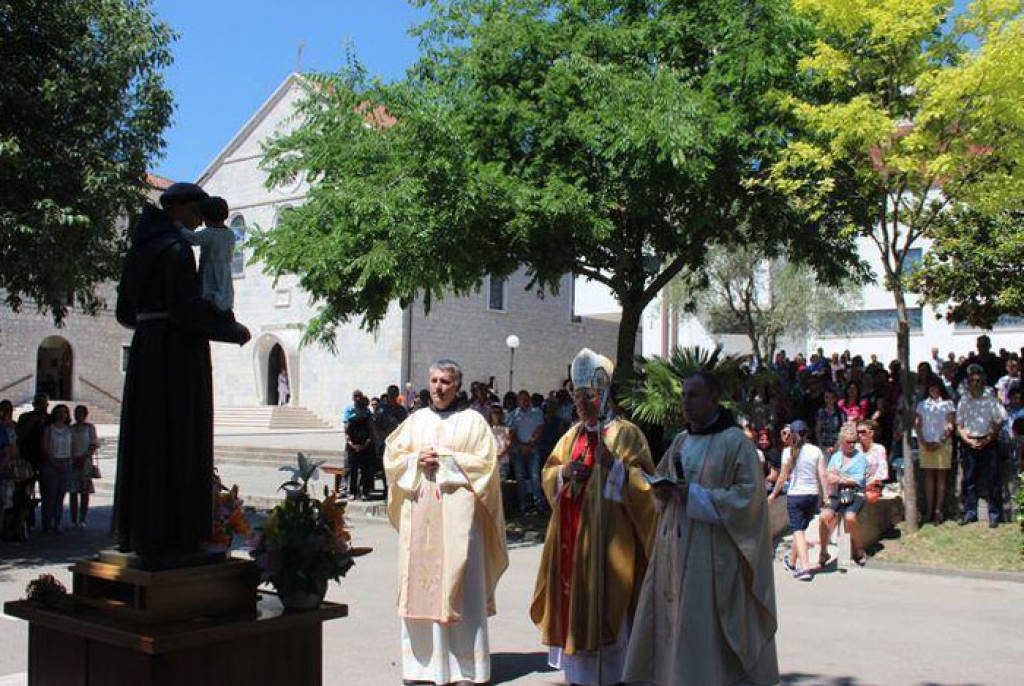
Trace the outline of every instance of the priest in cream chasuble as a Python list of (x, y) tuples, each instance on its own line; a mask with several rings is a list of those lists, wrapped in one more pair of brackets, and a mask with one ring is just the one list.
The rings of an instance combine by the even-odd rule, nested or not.
[(775, 640), (777, 625), (770, 530), (761, 468), (753, 445), (718, 402), (721, 387), (713, 375), (700, 372), (684, 382), (683, 401), (689, 429), (677, 436), (657, 466), (656, 474), (677, 482), (654, 486), (656, 498), (663, 509), (657, 528), (651, 563), (644, 578), (622, 681), (667, 686), (732, 686), (738, 684), (777, 684), (779, 679)]
[[(655, 513), (650, 488), (643, 476), (654, 471), (648, 446), (640, 429), (620, 418), (601, 420), (601, 388), (590, 382), (593, 374), (581, 372), (579, 355), (573, 366), (573, 379), (580, 422), (571, 428), (556, 445), (545, 464), (542, 477), (544, 492), (553, 507), (530, 611), (531, 618), (541, 631), (541, 642), (549, 648), (549, 664), (565, 673), (565, 681), (577, 684), (597, 684), (600, 660), (601, 682), (611, 684), (620, 682), (638, 590), (648, 561), (648, 543), (654, 531)], [(591, 356), (611, 376), (611, 361), (585, 350), (580, 355)], [(598, 544), (597, 513), (603, 514), (602, 544)], [(598, 573), (603, 573), (603, 590), (599, 588)]]
[(384, 463), (389, 486), (388, 517), (399, 533), (399, 587), (398, 610), (401, 621), (402, 679), (446, 684), (458, 682), (487, 683), (490, 679), (490, 652), (486, 618), (495, 613), (494, 594), (497, 582), (508, 565), (495, 440), (487, 422), (477, 411), (456, 409), (462, 370), (452, 361), (441, 361), (431, 366), (429, 386), (432, 405), (411, 414), (387, 439)]

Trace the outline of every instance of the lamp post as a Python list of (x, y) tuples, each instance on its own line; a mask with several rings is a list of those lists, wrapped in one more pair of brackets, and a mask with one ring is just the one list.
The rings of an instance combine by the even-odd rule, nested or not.
[(510, 351), (509, 383), (509, 387), (508, 390), (514, 392), (513, 386), (514, 372), (514, 358), (516, 349), (520, 344), (520, 338), (513, 334), (506, 337), (506, 344)]

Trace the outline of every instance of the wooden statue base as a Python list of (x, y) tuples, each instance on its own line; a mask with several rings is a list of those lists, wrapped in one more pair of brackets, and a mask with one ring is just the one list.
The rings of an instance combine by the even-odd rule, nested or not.
[(79, 560), (73, 567), (73, 598), (75, 602), (107, 611), (111, 615), (142, 622), (162, 622), (194, 617), (255, 612), (258, 599), (256, 589), (259, 582), (259, 570), (251, 560), (228, 559), (222, 554), (211, 563), (151, 571), (132, 564), (133, 557), (104, 551), (97, 560)]
[(29, 621), (28, 685), (33, 686), (221, 686), (228, 684), (267, 686), (285, 684), (320, 685), (322, 681), (322, 622), (347, 616), (347, 606), (325, 602), (318, 610), (291, 613), (283, 611), (275, 595), (267, 595), (253, 612), (157, 623), (136, 621), (98, 608), (80, 605), (69, 611), (47, 609), (28, 601), (7, 602), (4, 607), (5, 614)]

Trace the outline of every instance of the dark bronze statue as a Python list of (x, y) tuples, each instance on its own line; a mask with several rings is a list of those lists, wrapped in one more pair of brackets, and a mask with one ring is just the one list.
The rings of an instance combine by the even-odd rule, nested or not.
[(121, 417), (113, 527), (119, 549), (152, 561), (171, 560), (199, 552), (211, 536), (212, 520), (213, 424), (213, 392), (209, 341), (243, 344), (251, 337), (247, 328), (222, 314), (203, 298), (193, 250), (181, 235), (182, 228), (195, 229), (200, 222), (198, 208), (207, 194), (195, 184), (179, 183), (170, 187), (160, 198), (161, 209), (147, 204), (133, 231), (118, 293), (117, 320), (134, 331), (129, 354)]

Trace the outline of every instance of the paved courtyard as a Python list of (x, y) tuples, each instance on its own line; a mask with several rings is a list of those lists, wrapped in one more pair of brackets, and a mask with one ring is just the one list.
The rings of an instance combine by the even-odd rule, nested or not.
[[(1019, 614), (1024, 605), (1024, 583), (916, 574), (867, 568), (823, 574), (808, 585), (788, 579), (778, 564), (776, 581), (781, 626), (778, 641), (784, 683), (805, 685), (864, 686), (876, 684), (946, 686), (973, 684), (1011, 685), (1020, 683), (1020, 654), (1024, 633)], [(343, 583), (331, 585), (328, 600), (350, 604), (350, 617), (325, 625), (325, 683), (332, 685), (389, 685), (401, 683), (397, 661), (398, 627), (394, 609), (396, 541), (393, 531), (384, 522), (364, 520), (355, 522), (356, 544), (372, 546), (375, 552), (361, 559)], [(534, 543), (512, 548), (510, 568), (499, 586), (498, 615), (490, 620), (494, 684), (560, 684), (559, 676), (549, 670), (527, 611), (542, 548)], [(0, 601), (20, 598), (27, 582), (42, 572), (53, 573), (70, 584), (67, 562), (105, 543), (104, 531), (109, 520), (109, 501), (99, 502), (89, 531), (35, 539), (21, 546), (0, 548)], [(0, 686), (25, 684), (27, 627), (19, 621), (0, 616)]]

